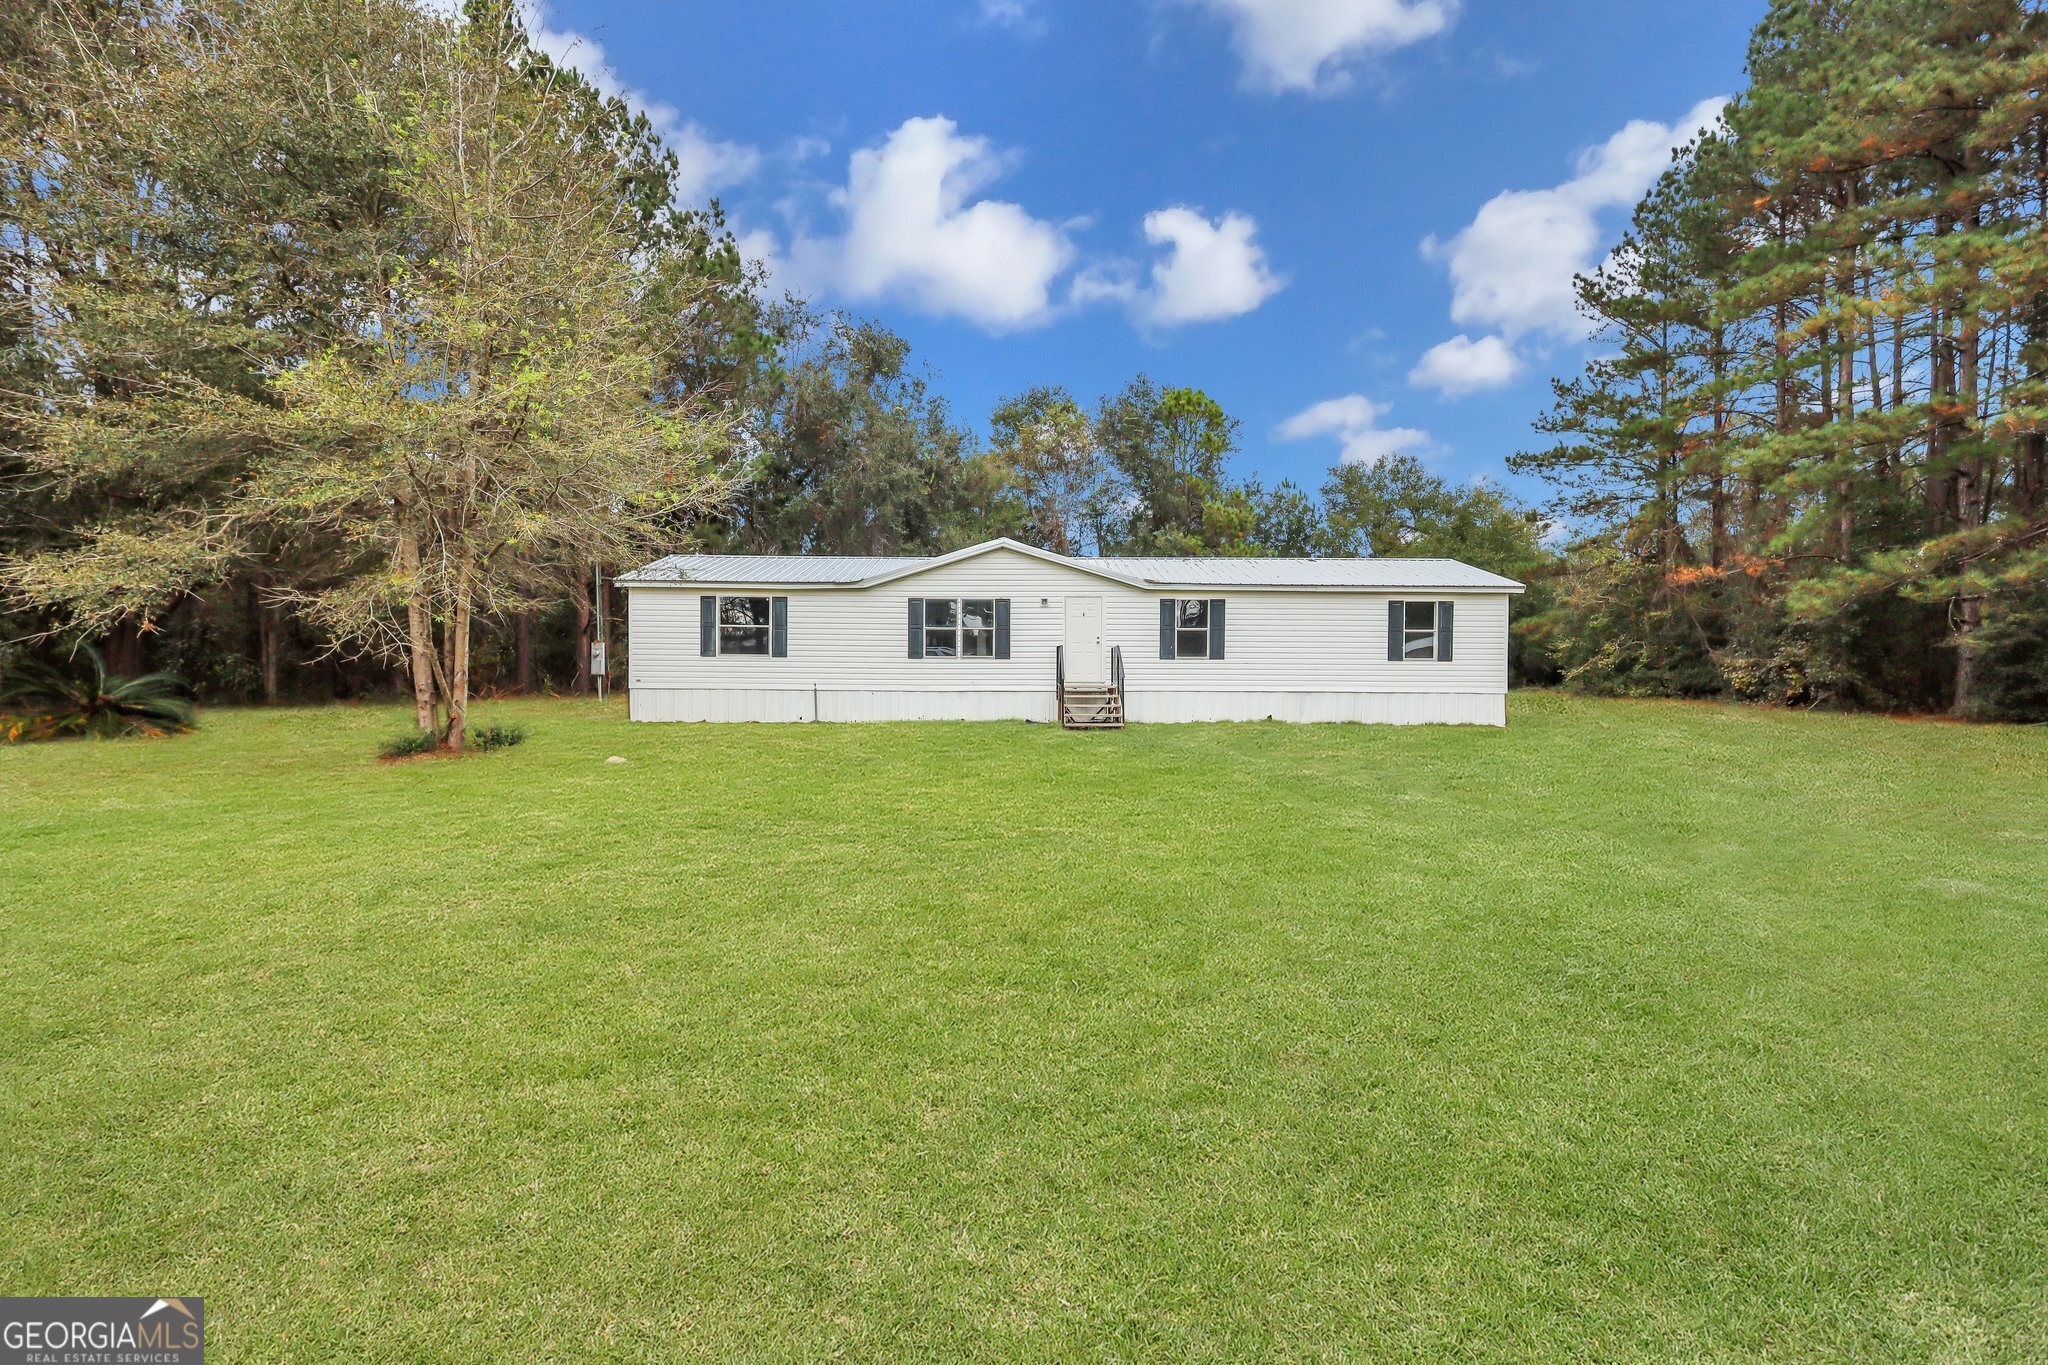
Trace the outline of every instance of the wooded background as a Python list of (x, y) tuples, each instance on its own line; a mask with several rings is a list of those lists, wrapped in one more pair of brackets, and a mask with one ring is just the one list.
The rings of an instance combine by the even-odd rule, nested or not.
[(34, 0), (0, 14), (0, 651), (60, 656), (78, 638), (99, 641), (114, 672), (172, 668), (209, 701), (406, 695), (456, 745), (470, 690), (586, 690), (598, 577), (679, 548), (862, 554), (939, 552), (1001, 533), (1068, 553), (1449, 555), (1532, 583), (1514, 620), (1516, 679), (1604, 691), (2048, 719), (2048, 117), (2044, 20), (2037, 0), (1776, 0), (1752, 40), (1748, 88), (1639, 205), (1624, 243), (1578, 288), (1600, 358), (1562, 382), (1539, 427), (1556, 441), (1511, 461), (1556, 489), (1546, 506), (1522, 506), (1495, 484), (1451, 484), (1411, 458), (1337, 466), (1315, 490), (1240, 476), (1237, 422), (1208, 394), (1139, 377), (1103, 396), (1025, 385), (990, 414), (985, 440), (957, 420), (901, 337), (774, 292), (740, 257), (717, 206), (678, 203), (676, 163), (644, 119), (534, 51), (503, 0), (475, 0), (452, 22), (404, 0)]

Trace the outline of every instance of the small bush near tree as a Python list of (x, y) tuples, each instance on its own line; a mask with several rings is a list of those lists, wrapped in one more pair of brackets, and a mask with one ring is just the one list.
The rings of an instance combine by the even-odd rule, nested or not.
[[(380, 757), (387, 760), (407, 759), (437, 752), (442, 747), (437, 733), (428, 729), (408, 732), (382, 745), (379, 751)], [(523, 742), (526, 737), (524, 727), (497, 723), (470, 729), (465, 750), (477, 752), (513, 747)]]
[(109, 676), (100, 652), (83, 644), (69, 662), (59, 665), (31, 658), (14, 662), (0, 678), (0, 737), (9, 742), (83, 736), (114, 737), (184, 733), (194, 728), (197, 716), (182, 679), (170, 673), (156, 672), (129, 677)]
[(381, 745), (378, 756), (388, 761), (415, 757), (435, 751), (438, 746), (438, 736), (434, 731), (419, 730), (408, 732)]
[(523, 742), (526, 737), (526, 731), (520, 726), (494, 723), (470, 731), (469, 745), (476, 750), (481, 751), (513, 747)]

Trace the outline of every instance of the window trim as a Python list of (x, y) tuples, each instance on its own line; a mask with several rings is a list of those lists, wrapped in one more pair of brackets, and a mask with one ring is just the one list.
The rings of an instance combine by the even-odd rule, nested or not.
[[(773, 643), (774, 595), (749, 593), (722, 593), (714, 595), (714, 646), (717, 657), (768, 658), (773, 656)], [(725, 601), (761, 601), (765, 606), (764, 618), (759, 625), (728, 624), (723, 618)], [(759, 650), (727, 650), (725, 633), (729, 631), (760, 631), (763, 647)]]

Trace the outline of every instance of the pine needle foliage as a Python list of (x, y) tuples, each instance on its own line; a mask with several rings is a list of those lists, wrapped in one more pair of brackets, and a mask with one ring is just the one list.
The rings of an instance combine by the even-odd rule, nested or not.
[(1993, 676), (2048, 646), (2048, 363), (2048, 21), (2035, 0), (1776, 0), (1751, 40), (1748, 87), (1639, 205), (1627, 237), (1604, 266), (1579, 282), (1579, 305), (1599, 331), (1601, 358), (1559, 385), (1542, 428), (1558, 440), (1512, 462), (1554, 482), (1557, 516), (1580, 531), (1551, 633), (1571, 677), (1597, 690), (1705, 693), (2028, 717), (2030, 684)]

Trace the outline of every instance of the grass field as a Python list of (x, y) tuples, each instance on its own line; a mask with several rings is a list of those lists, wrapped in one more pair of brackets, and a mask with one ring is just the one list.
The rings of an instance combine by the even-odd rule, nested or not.
[(403, 720), (393, 708), (213, 712), (190, 738), (0, 750), (6, 970), (0, 981), (0, 1293), (201, 1294), (221, 1360), (1553, 1357), (2042, 1360), (2048, 1337), (2048, 731), (1517, 695), (1509, 731), (1221, 725), (1078, 735), (1019, 725), (629, 727), (617, 705), (493, 704), (478, 715), (527, 725), (524, 747), (456, 763), (370, 761)]

